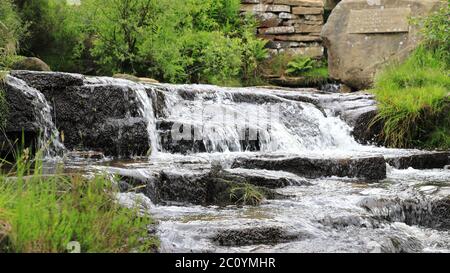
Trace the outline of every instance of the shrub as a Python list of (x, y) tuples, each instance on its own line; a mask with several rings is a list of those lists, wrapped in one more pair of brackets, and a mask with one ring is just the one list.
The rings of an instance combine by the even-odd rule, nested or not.
[(42, 174), (42, 164), (38, 161), (33, 163), (28, 158), (26, 150), (20, 157), (14, 172), (0, 175), (0, 252), (67, 252), (67, 244), (73, 241), (80, 242), (81, 252), (125, 252), (140, 251), (147, 252), (155, 249), (158, 244), (156, 239), (148, 235), (148, 226), (152, 221), (148, 215), (141, 215), (137, 210), (124, 208), (117, 204), (115, 195), (117, 191), (109, 179), (103, 176), (87, 178), (77, 175), (55, 175), (47, 176)]
[(23, 37), (25, 29), (13, 5), (12, 1), (8, 0), (0, 0), (0, 70), (4, 70), (9, 68), (14, 60), (14, 56), (16, 52), (20, 38)]
[[(123, 73), (155, 78), (161, 81), (179, 83), (197, 82), (236, 85), (240, 80), (247, 81), (257, 74), (259, 60), (266, 58), (265, 43), (255, 37), (254, 26), (255, 20), (240, 15), (240, 0), (140, 0), (120, 1), (83, 0), (80, 6), (67, 5), (65, 1), (49, 0), (18, 1), (24, 20), (29, 21), (33, 38), (28, 40), (28, 52), (41, 57), (56, 70), (110, 75)], [(249, 60), (242, 63), (242, 59)]]
[(241, 66), (241, 44), (239, 39), (226, 37), (221, 32), (198, 32), (194, 34), (187, 34), (184, 38), (181, 51), (181, 54), (186, 60), (184, 64), (184, 70), (188, 76), (187, 81), (191, 83), (229, 84), (232, 80), (237, 78), (239, 74)]

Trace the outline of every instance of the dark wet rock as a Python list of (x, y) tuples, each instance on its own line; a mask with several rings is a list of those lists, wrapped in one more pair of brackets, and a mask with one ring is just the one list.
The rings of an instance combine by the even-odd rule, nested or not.
[(267, 244), (276, 244), (294, 240), (298, 237), (294, 236), (287, 236), (285, 231), (280, 228), (272, 228), (252, 228), (236, 230), (226, 230), (218, 232), (211, 240), (221, 246), (242, 246), (246, 245)]
[(384, 223), (388, 221), (382, 221), (369, 217), (364, 217), (356, 215), (350, 215), (346, 216), (334, 217), (329, 216), (317, 221), (321, 224), (335, 229), (341, 229), (349, 227), (368, 228), (378, 228)]
[(13, 69), (18, 70), (42, 71), (51, 71), (50, 67), (43, 61), (41, 59), (34, 57), (26, 57), (18, 61), (13, 64)]
[(94, 86), (72, 87), (67, 88), (65, 92), (43, 92), (53, 104), (56, 114), (56, 124), (60, 131), (64, 132), (64, 145), (69, 149), (82, 149), (100, 151), (104, 153), (108, 156), (118, 156), (127, 157), (135, 155), (146, 155), (150, 149), (147, 130), (147, 122), (140, 116), (138, 103), (134, 93), (130, 88), (126, 88), (110, 85), (112, 86)]
[[(240, 188), (245, 184), (242, 179), (235, 179), (222, 175), (207, 173), (186, 173), (161, 171), (161, 179), (157, 181), (155, 186), (156, 194), (153, 199), (157, 202), (171, 202), (188, 203), (207, 206), (214, 205), (224, 206), (237, 204), (237, 200), (231, 199), (231, 190), (235, 188)], [(284, 197), (267, 188), (262, 187), (258, 187), (254, 190), (258, 190), (265, 198), (270, 199), (281, 198)]]
[(12, 156), (12, 153), (17, 151), (18, 146), (24, 142), (24, 147), (36, 147), (37, 139), (41, 130), (39, 121), (37, 117), (36, 108), (36, 102), (33, 97), (10, 85), (0, 83), (0, 88), (5, 91), (5, 96), (8, 109), (6, 120), (6, 125), (0, 133), (0, 153), (1, 159), (7, 156)]
[(424, 169), (443, 168), (450, 163), (450, 152), (436, 152), (418, 151), (413, 153), (409, 155), (399, 156), (386, 156), (386, 162), (393, 167), (400, 169), (414, 168), (415, 169)]
[(28, 84), (43, 93), (53, 109), (54, 122), (61, 134), (65, 147), (70, 150), (92, 150), (101, 152), (108, 156), (115, 156), (126, 157), (147, 155), (150, 150), (149, 139), (146, 122), (139, 112), (139, 106), (136, 94), (131, 88), (112, 85), (84, 85), (84, 77), (78, 74), (20, 71), (14, 71), (10, 74), (23, 80)]
[(42, 92), (44, 91), (51, 92), (65, 92), (66, 87), (77, 86), (82, 86), (84, 82), (84, 76), (77, 74), (73, 74), (57, 72), (39, 72), (20, 70), (15, 71), (11, 71), (10, 75), (23, 80), (30, 86), (35, 88)]
[(353, 177), (371, 180), (381, 180), (386, 178), (386, 165), (383, 157), (379, 156), (373, 156), (373, 157), (325, 159), (300, 157), (278, 158), (237, 158), (233, 164), (233, 168), (248, 168), (253, 169), (280, 170), (290, 172), (300, 176), (304, 176), (308, 178), (314, 178), (334, 176), (343, 177)]
[(403, 200), (399, 198), (393, 199), (383, 199), (367, 198), (361, 201), (360, 205), (371, 213), (375, 219), (385, 220), (391, 222), (402, 222), (411, 226), (415, 225), (446, 230), (450, 229), (450, 197), (436, 200), (422, 198)]
[(221, 246), (242, 246), (264, 244), (269, 245), (273, 245), (301, 239), (311, 236), (307, 234), (298, 234), (292, 233), (280, 227), (255, 227), (253, 228), (240, 229), (232, 230), (225, 230), (219, 231), (212, 237), (212, 241)]
[[(182, 169), (175, 171), (163, 170), (156, 172), (141, 170), (115, 169), (109, 170), (119, 176), (119, 186), (122, 191), (128, 191), (132, 190), (139, 193), (143, 193), (149, 197), (154, 203), (163, 204), (171, 203), (186, 204), (186, 203), (205, 206), (212, 205), (224, 206), (237, 204), (236, 200), (232, 200), (231, 195), (231, 190), (235, 188), (242, 188), (248, 181), (242, 176), (230, 175), (223, 171), (216, 172), (208, 170), (200, 171), (190, 171)], [(287, 197), (266, 187), (258, 186), (254, 189), (258, 191), (267, 199), (279, 199)]]
[(160, 90), (158, 86), (158, 88), (152, 88), (146, 87), (146, 90), (147, 94), (151, 99), (153, 108), (155, 113), (155, 117), (159, 119), (166, 118), (166, 113), (165, 92)]
[[(157, 128), (161, 146), (164, 151), (172, 153), (187, 154), (208, 152), (208, 147), (212, 147), (211, 141), (202, 139), (203, 140), (197, 139), (199, 135), (203, 135), (204, 128), (196, 124), (185, 122), (181, 123), (176, 121), (166, 120), (157, 120)], [(259, 133), (257, 133), (256, 140), (250, 140), (250, 128), (246, 129), (244, 140), (240, 140), (240, 149), (247, 151), (259, 151), (260, 149)], [(174, 139), (173, 136), (175, 134), (182, 136), (180, 139)], [(217, 150), (220, 152), (224, 152), (219, 149)]]
[[(167, 152), (174, 153), (186, 154), (195, 153), (206, 152), (206, 148), (205, 143), (201, 140), (197, 140), (194, 138), (196, 130), (201, 132), (201, 128), (193, 124), (183, 123), (179, 123), (175, 121), (163, 120), (159, 120), (157, 123), (157, 128), (159, 136), (162, 149)], [(182, 139), (178, 139), (174, 140), (173, 137), (174, 132), (186, 135), (186, 137)], [(188, 133), (185, 132), (187, 129)]]
[(272, 189), (281, 188), (290, 186), (311, 185), (306, 179), (293, 175), (289, 173), (284, 173), (276, 174), (266, 171), (247, 169), (229, 169), (225, 170), (223, 174), (228, 180), (239, 181), (257, 186), (264, 187)]
[(352, 133), (358, 142), (364, 144), (368, 144), (372, 143), (379, 144), (379, 137), (383, 129), (383, 125), (382, 121), (377, 119), (378, 112), (378, 108), (375, 106), (370, 106), (352, 110), (346, 112), (344, 117), (348, 124), (354, 128)]
[(385, 238), (380, 243), (380, 252), (385, 253), (417, 253), (423, 251), (423, 246), (420, 240), (414, 237), (405, 234), (401, 236), (395, 235), (389, 236)]

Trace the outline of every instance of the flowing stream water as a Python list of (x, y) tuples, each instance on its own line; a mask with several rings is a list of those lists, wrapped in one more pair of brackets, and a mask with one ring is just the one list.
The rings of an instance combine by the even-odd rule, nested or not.
[[(354, 178), (340, 177), (305, 178), (282, 170), (258, 170), (236, 169), (232, 171), (275, 180), (282, 179), (289, 181), (289, 186), (275, 189), (286, 198), (263, 201), (261, 206), (204, 206), (173, 202), (156, 203), (142, 194), (122, 193), (117, 198), (125, 205), (138, 205), (152, 214), (159, 221), (157, 232), (161, 240), (161, 252), (168, 252), (357, 252), (450, 252), (449, 215), (447, 201), (450, 194), (450, 171), (446, 169), (416, 170), (412, 168), (401, 170), (388, 166), (387, 179), (377, 182)], [(329, 158), (358, 157), (370, 155), (392, 156), (414, 152), (359, 144), (352, 135), (352, 128), (337, 114), (336, 107), (324, 107), (323, 98), (310, 90), (288, 91), (257, 88), (223, 88), (206, 85), (170, 85), (166, 84), (146, 85), (111, 78), (87, 78), (86, 85), (108, 84), (133, 88), (140, 105), (140, 112), (147, 124), (148, 140), (152, 148), (148, 158), (137, 158), (133, 160), (121, 160), (107, 159), (87, 161), (65, 160), (66, 168), (95, 173), (102, 171), (125, 173), (151, 180), (160, 171), (175, 173), (183, 176), (196, 175), (218, 163), (226, 170), (230, 169), (235, 158), (266, 156), (281, 158), (292, 156), (306, 156), (310, 158)], [(58, 139), (58, 133), (52, 120), (51, 109), (42, 93), (11, 77), (8, 82), (36, 99), (44, 132), (42, 140)], [(271, 241), (263, 234), (275, 234)], [(54, 140), (55, 149), (63, 145)]]

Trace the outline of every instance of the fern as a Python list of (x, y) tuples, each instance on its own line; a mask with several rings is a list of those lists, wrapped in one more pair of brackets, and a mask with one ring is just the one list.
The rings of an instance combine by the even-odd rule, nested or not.
[(314, 68), (315, 61), (308, 57), (299, 57), (288, 63), (288, 67), (286, 71), (287, 75), (299, 75), (304, 72), (308, 71)]

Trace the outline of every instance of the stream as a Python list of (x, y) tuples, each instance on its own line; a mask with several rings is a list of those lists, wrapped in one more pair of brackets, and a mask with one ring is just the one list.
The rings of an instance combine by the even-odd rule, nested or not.
[[(161, 241), (161, 252), (411, 252), (450, 252), (450, 152), (430, 152), (415, 150), (390, 149), (363, 143), (354, 134), (355, 126), (368, 127), (355, 117), (374, 109), (376, 103), (371, 95), (361, 93), (349, 94), (327, 93), (312, 89), (246, 88), (227, 88), (205, 85), (139, 84), (131, 81), (101, 77), (64, 76), (83, 80), (73, 87), (40, 88), (35, 78), (47, 79), (49, 75), (19, 73), (8, 76), (7, 81), (15, 90), (25, 90), (43, 110), (37, 114), (45, 134), (44, 142), (51, 138), (60, 139), (59, 133), (64, 129), (67, 141), (48, 147), (46, 166), (48, 174), (63, 163), (65, 171), (94, 175), (99, 173), (116, 174), (122, 193), (116, 197), (124, 206), (137, 206), (153, 215), (159, 221), (156, 232)], [(217, 202), (216, 167), (222, 178), (232, 181), (243, 181), (269, 189), (272, 195), (256, 207)], [(86, 109), (96, 109), (91, 124), (69, 113), (69, 106), (58, 101), (57, 88), (86, 99)], [(115, 126), (120, 126), (120, 133), (101, 147), (95, 147), (95, 140), (106, 139), (102, 134)], [(127, 95), (118, 99), (116, 107), (104, 105), (114, 97), (106, 93)], [(130, 105), (119, 115), (119, 105)], [(95, 96), (101, 96), (104, 91), (104, 103)], [(77, 127), (78, 133), (70, 134), (71, 129)], [(121, 154), (124, 150), (132, 156)], [(111, 150), (111, 154), (100, 152)], [(77, 139), (84, 132), (83, 138)]]

